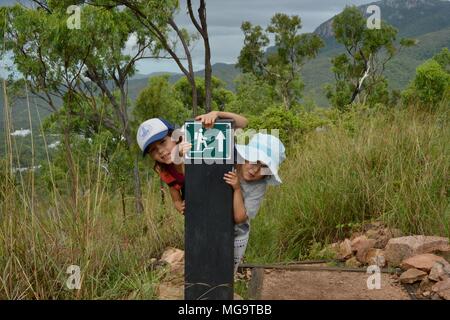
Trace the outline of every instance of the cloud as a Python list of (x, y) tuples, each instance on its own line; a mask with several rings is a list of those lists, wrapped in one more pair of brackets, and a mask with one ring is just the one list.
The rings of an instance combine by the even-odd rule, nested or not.
[(11, 136), (25, 137), (31, 134), (31, 130), (27, 129), (22, 129), (20, 130), (16, 130), (15, 132), (11, 133)]

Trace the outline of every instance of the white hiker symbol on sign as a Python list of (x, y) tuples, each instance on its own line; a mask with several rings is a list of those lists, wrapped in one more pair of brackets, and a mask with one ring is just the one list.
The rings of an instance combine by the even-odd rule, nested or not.
[(231, 127), (231, 123), (215, 123), (214, 127), (210, 129), (204, 128), (200, 122), (186, 122), (186, 141), (188, 141), (194, 146), (186, 156), (189, 159), (231, 159), (232, 138)]
[(205, 130), (201, 129), (197, 132), (195, 132), (194, 137), (194, 138), (196, 141), (196, 151), (200, 151), (201, 149), (202, 144), (205, 150), (207, 147), (207, 138), (204, 136), (203, 131)]

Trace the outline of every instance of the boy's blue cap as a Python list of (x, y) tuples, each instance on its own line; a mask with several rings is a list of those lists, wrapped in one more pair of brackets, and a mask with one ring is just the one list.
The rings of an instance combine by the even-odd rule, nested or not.
[(140, 148), (143, 153), (143, 156), (145, 156), (148, 147), (153, 143), (162, 139), (168, 135), (169, 131), (173, 131), (174, 127), (167, 121), (161, 118), (154, 118), (147, 120), (140, 125), (137, 134), (137, 141)]

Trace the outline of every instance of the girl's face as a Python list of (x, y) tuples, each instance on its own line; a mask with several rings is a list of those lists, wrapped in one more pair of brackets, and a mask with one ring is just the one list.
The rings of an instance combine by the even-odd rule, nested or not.
[(176, 142), (172, 140), (170, 136), (166, 136), (166, 137), (162, 139), (151, 144), (148, 150), (148, 152), (153, 160), (157, 161), (157, 162), (169, 165), (173, 162), (171, 155), (172, 150), (176, 146)]
[(261, 180), (266, 176), (262, 174), (262, 170), (267, 167), (267, 166), (258, 161), (255, 165), (255, 163), (250, 163), (246, 160), (245, 163), (241, 165), (241, 174), (243, 179), (248, 182)]

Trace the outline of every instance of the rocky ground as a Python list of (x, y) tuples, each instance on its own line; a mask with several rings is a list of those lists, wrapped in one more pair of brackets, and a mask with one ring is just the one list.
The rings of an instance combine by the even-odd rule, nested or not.
[(400, 268), (401, 274), (398, 279), (400, 283), (413, 290), (416, 298), (423, 299), (450, 299), (450, 248), (448, 238), (442, 237), (420, 235), (402, 236), (399, 230), (388, 228), (381, 223), (373, 223), (365, 226), (365, 232), (355, 234), (350, 238), (331, 245), (328, 249), (335, 252), (335, 257), (350, 267), (366, 267), (370, 265), (376, 265), (380, 267)]
[[(323, 250), (334, 255), (335, 260), (347, 268), (354, 269), (361, 269), (361, 272), (298, 270), (264, 270), (260, 291), (257, 298), (266, 299), (296, 299), (300, 300), (309, 299), (349, 299), (362, 300), (379, 299), (394, 300), (416, 298), (421, 299), (450, 300), (450, 247), (448, 238), (432, 236), (418, 235), (403, 236), (400, 230), (388, 228), (381, 223), (375, 222), (364, 226), (361, 231), (353, 234), (351, 238), (332, 244)], [(164, 270), (163, 277), (158, 289), (158, 295), (160, 299), (183, 299), (184, 285), (184, 251), (173, 248), (168, 248), (159, 260), (153, 259), (151, 268), (160, 268)], [(369, 275), (365, 271), (370, 266), (376, 266), (385, 272), (381, 274), (381, 287), (377, 290), (369, 290), (367, 283)], [(236, 275), (237, 279), (250, 281), (250, 269)], [(235, 299), (243, 299), (239, 296), (235, 295)]]

